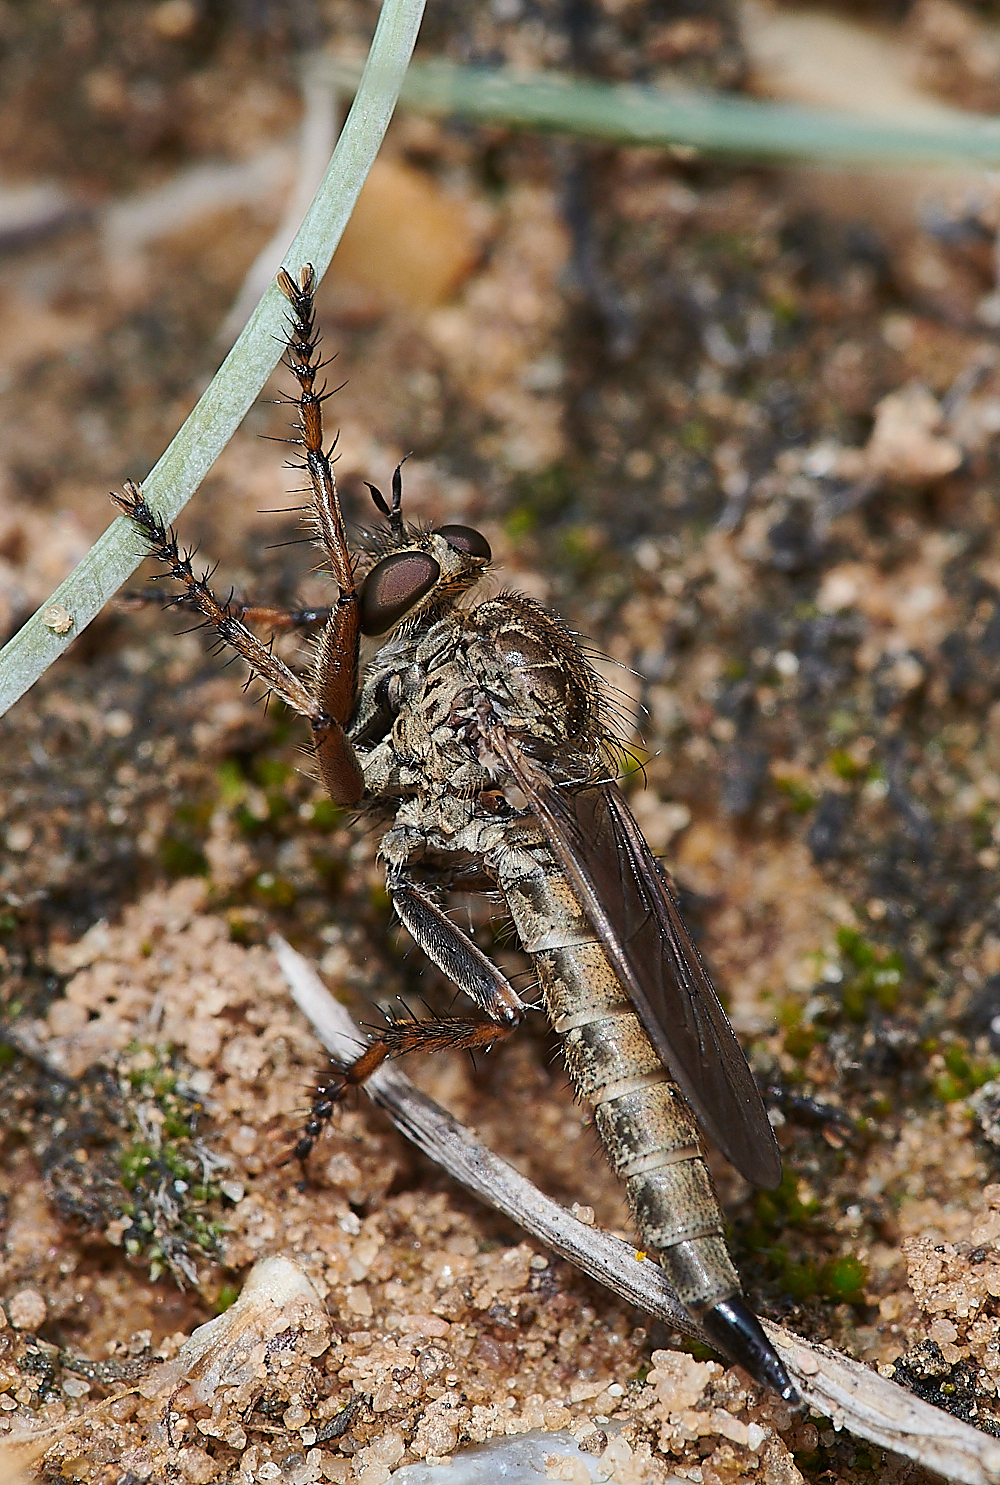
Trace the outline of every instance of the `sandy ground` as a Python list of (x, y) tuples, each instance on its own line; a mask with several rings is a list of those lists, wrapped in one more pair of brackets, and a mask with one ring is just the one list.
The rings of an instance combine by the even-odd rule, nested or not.
[[(993, 246), (1000, 208), (993, 186), (937, 197), (921, 221), (894, 206), (896, 183), (803, 193), (802, 178), (400, 118), (318, 309), (327, 349), (338, 354), (339, 478), (350, 519), (369, 519), (364, 478), (384, 485), (405, 452), (410, 516), (480, 525), (506, 582), (551, 603), (598, 646), (646, 769), (627, 783), (641, 824), (682, 883), (687, 911), (774, 1110), (787, 1178), (775, 1196), (755, 1194), (716, 1161), (735, 1257), (757, 1308), (849, 1352), (993, 1432), (1000, 1367), (1000, 1033), (1000, 568), (996, 483), (1000, 398)], [(51, 1427), (48, 1479), (385, 1480), (393, 1467), (505, 1432), (569, 1427), (620, 1483), (919, 1479), (816, 1419), (797, 1418), (716, 1363), (670, 1351), (664, 1335), (459, 1193), (361, 1101), (345, 1110), (313, 1159), (308, 1183), (281, 1164), (321, 1056), (265, 945), (279, 928), (365, 1020), (397, 996), (444, 1006), (448, 992), (389, 923), (374, 839), (324, 801), (294, 718), (259, 706), (196, 636), (154, 609), (107, 613), (0, 725), (0, 957), (6, 1050), (0, 1069), (0, 1428)], [(47, 28), (32, 6), (0, 19), (24, 89), (0, 139), (7, 184), (36, 191), (30, 226), (7, 230), (0, 272), (0, 627), (9, 634), (89, 546), (108, 520), (107, 490), (149, 469), (222, 355), (215, 337), (252, 261), (273, 230), (294, 175), (298, 94), (291, 54), (313, 22), (355, 43), (372, 17), (363, 8), (205, 17), (176, 0), (149, 10), (122, 4), (114, 25), (80, 6)], [(417, 1080), (547, 1191), (627, 1235), (627, 1211), (539, 1024), (478, 1065), (447, 1056), (411, 1069)], [(286, 414), (262, 401), (182, 518), (182, 534), (220, 564), (218, 585), (275, 601), (321, 601), (328, 588), (300, 534), (275, 446)], [(256, 1260), (290, 1257), (312, 1286), (227, 1394), (178, 1383), (177, 1353), (194, 1328), (230, 1304)], [(635, 76), (642, 58), (732, 86), (743, 56), (721, 7), (699, 28), (654, 36), (619, 16), (590, 58), (599, 76)], [(986, 107), (988, 32), (957, 7), (921, 5), (898, 36), (950, 100)], [(544, 5), (537, 25), (435, 14), (427, 45), (562, 66), (570, 43)], [(239, 172), (228, 206), (164, 215), (155, 192), (206, 164)], [(514, 974), (526, 964), (480, 903), (469, 907), (479, 940)], [(27, 87), (71, 65), (85, 86), (56, 97)], [(110, 208), (140, 202), (129, 237), (107, 231)]]

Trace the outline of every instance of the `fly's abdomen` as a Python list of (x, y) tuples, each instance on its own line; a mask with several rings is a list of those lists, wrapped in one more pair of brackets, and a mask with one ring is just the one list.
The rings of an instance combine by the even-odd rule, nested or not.
[(655, 1253), (684, 1305), (697, 1316), (741, 1289), (723, 1238), (723, 1222), (693, 1116), (624, 995), (618, 977), (580, 909), (568, 881), (554, 862), (524, 871), (525, 859), (519, 852), (515, 876), (513, 860), (504, 863), (500, 881), (522, 942), (534, 959), (550, 1020), (562, 1039), (565, 1064), (576, 1093), (594, 1105), (595, 1124), (611, 1164), (624, 1183), (643, 1247)]

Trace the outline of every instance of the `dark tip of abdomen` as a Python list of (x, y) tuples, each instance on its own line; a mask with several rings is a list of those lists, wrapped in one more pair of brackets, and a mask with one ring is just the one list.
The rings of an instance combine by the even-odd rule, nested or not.
[(784, 1366), (765, 1334), (757, 1318), (738, 1294), (715, 1304), (701, 1316), (701, 1323), (714, 1346), (726, 1359), (743, 1367), (756, 1381), (773, 1389), (792, 1406), (799, 1406), (800, 1398)]

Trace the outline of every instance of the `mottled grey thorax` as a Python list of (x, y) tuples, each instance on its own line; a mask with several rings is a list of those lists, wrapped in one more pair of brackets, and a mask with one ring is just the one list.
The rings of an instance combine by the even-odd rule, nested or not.
[(599, 766), (599, 699), (596, 678), (565, 628), (525, 596), (508, 593), (468, 611), (450, 610), (426, 626), (401, 635), (383, 648), (366, 674), (351, 733), (356, 736), (388, 705), (384, 735), (359, 749), (370, 794), (397, 799), (395, 824), (382, 846), (387, 859), (412, 857), (418, 836), (430, 852), (459, 852), (489, 857), (506, 840), (541, 838), (525, 811), (502, 795), (508, 780), (488, 746), (491, 726), (526, 738), (532, 750), (557, 752), (570, 740), (578, 747), (584, 776)]

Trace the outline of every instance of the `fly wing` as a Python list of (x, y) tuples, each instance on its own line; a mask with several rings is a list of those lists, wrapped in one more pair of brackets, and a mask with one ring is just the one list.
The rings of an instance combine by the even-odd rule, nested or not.
[(524, 756), (509, 738), (494, 742), (525, 794), (660, 1057), (695, 1112), (703, 1128), (733, 1164), (753, 1184), (773, 1190), (781, 1181), (781, 1157), (756, 1084), (697, 950), (680, 916), (671, 879), (653, 856), (619, 788), (610, 782), (572, 791), (557, 789), (534, 761)]

